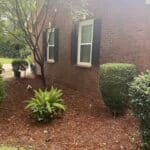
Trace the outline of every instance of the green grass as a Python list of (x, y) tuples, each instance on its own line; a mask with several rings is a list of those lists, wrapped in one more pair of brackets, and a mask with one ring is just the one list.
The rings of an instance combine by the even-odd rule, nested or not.
[[(2, 146), (1, 145), (0, 150), (18, 150), (18, 148), (12, 147)], [(19, 146), (19, 150), (26, 150), (24, 148), (20, 148)]]
[(0, 63), (3, 64), (11, 64), (11, 63), (13, 59), (9, 58), (0, 58)]

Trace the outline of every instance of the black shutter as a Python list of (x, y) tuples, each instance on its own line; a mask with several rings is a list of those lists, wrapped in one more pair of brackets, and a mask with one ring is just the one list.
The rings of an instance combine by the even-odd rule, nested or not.
[(47, 29), (43, 31), (42, 40), (42, 46), (44, 59), (46, 62), (47, 58)]
[(59, 53), (59, 32), (58, 28), (55, 28), (54, 34), (55, 32), (55, 38), (54, 36), (55, 40), (54, 38), (55, 45), (54, 50), (54, 59), (56, 63), (58, 61)]
[(101, 38), (100, 40), (101, 34), (101, 20), (100, 19), (96, 19), (94, 22), (94, 26), (93, 37), (93, 41), (92, 56), (92, 64), (95, 65), (99, 65), (100, 50), (100, 46)]
[(78, 25), (79, 24), (75, 23), (74, 22), (73, 27), (71, 34), (71, 64), (77, 64), (77, 56), (78, 42)]

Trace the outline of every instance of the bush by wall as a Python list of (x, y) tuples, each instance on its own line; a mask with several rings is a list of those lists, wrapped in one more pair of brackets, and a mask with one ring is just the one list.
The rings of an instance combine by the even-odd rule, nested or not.
[(0, 75), (0, 103), (1, 103), (5, 95), (5, 87), (4, 82), (2, 77)]
[(100, 66), (99, 75), (99, 83), (100, 91), (101, 91), (104, 102), (114, 114), (114, 115), (120, 113), (124, 112), (127, 107), (128, 103), (128, 83), (130, 83), (133, 79), (136, 73), (136, 71), (135, 66), (131, 64), (115, 63), (107, 63), (109, 64), (104, 64)]
[(26, 108), (30, 109), (32, 112), (33, 118), (37, 120), (38, 121), (48, 121), (53, 119), (61, 112), (65, 110), (65, 108), (62, 101), (61, 97), (62, 95), (62, 91), (52, 87), (50, 91), (45, 90), (45, 91), (40, 90), (40, 89), (37, 91), (35, 91), (35, 95), (34, 98), (33, 98), (27, 102), (27, 104)]
[(142, 139), (143, 147), (143, 149), (148, 150), (150, 150), (150, 71), (147, 71), (145, 74), (143, 73), (137, 77), (135, 79), (131, 84), (129, 89), (129, 93), (131, 98), (131, 103), (133, 111), (136, 117), (138, 117), (138, 118), (140, 122), (140, 131)]

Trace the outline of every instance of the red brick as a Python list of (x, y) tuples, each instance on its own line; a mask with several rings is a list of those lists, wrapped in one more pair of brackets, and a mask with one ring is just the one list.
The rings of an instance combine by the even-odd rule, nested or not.
[[(137, 67), (138, 71), (145, 71), (146, 69), (150, 69), (150, 5), (144, 4), (144, 0), (89, 0), (89, 8), (93, 13), (95, 18), (100, 18), (102, 21), (101, 42), (100, 57), (100, 64), (111, 62), (116, 63), (114, 62), (134, 63)], [(93, 67), (89, 69), (85, 68), (81, 68), (76, 66), (71, 65), (71, 29), (71, 21), (69, 18), (68, 12), (62, 7), (57, 6), (61, 9), (58, 9), (58, 14), (56, 17), (56, 27), (58, 27), (60, 32), (59, 37), (60, 41), (59, 42), (59, 60), (57, 63), (53, 64), (46, 63), (46, 75), (50, 82), (52, 81), (56, 81), (71, 87), (85, 93), (92, 94), (96, 96), (98, 95), (98, 83), (97, 79), (98, 67)], [(52, 19), (48, 18), (45, 28), (48, 27), (48, 22)]]

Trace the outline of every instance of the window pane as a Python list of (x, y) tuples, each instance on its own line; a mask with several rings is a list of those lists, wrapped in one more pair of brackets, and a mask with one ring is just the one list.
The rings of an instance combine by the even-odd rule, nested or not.
[(81, 34), (82, 32), (81, 39), (81, 43), (91, 43), (92, 39), (92, 25), (86, 25), (88, 26), (84, 26), (82, 27), (82, 31)]
[(81, 45), (81, 49), (80, 58), (80, 62), (90, 62), (90, 57), (91, 45)]
[(54, 45), (54, 32), (50, 32), (49, 35), (49, 45)]
[(54, 47), (49, 47), (49, 59), (54, 59)]

